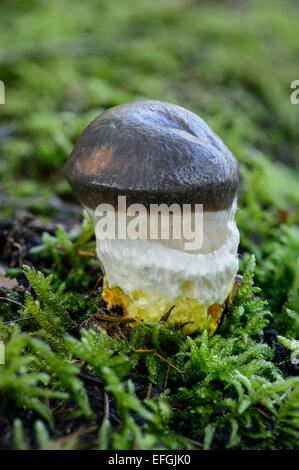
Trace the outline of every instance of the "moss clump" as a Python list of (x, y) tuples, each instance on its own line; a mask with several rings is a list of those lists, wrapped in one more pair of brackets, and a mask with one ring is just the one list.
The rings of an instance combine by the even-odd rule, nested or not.
[[(115, 401), (120, 419), (118, 429), (113, 429), (108, 416), (95, 426), (98, 436), (90, 442), (90, 448), (130, 449), (134, 447), (154, 449), (159, 448), (185, 448), (191, 444), (205, 448), (279, 449), (295, 447), (298, 436), (298, 408), (299, 378), (289, 377), (273, 363), (274, 350), (263, 342), (263, 330), (269, 325), (272, 316), (265, 301), (260, 299), (253, 284), (254, 257), (244, 257), (244, 276), (230, 311), (225, 317), (216, 335), (209, 339), (209, 323), (203, 332), (192, 337), (183, 335), (179, 325), (168, 326), (166, 322), (145, 322), (132, 330), (126, 338), (110, 337), (105, 330), (105, 322), (99, 322), (98, 331), (92, 329), (74, 330), (70, 308), (72, 303), (65, 302), (61, 289), (57, 291), (51, 286), (52, 279), (25, 267), (26, 275), (38, 296), (36, 300), (26, 292), (21, 318), (33, 318), (22, 330), (11, 324), (2, 333), (6, 343), (6, 364), (1, 366), (0, 389), (2, 400), (13, 401), (19, 406), (32, 409), (48, 422), (48, 445), (55, 441), (55, 414), (71, 397), (74, 401), (73, 416), (85, 416), (90, 424), (97, 422), (80, 376), (83, 369), (101, 379), (103, 388)], [(143, 401), (136, 396), (132, 380), (127, 378), (134, 370), (158, 387), (163, 387), (157, 397)], [(21, 438), (22, 429), (19, 421), (14, 421), (16, 441), (20, 447), (29, 446)], [(280, 341), (292, 350), (295, 343), (280, 336)], [(97, 300), (90, 298), (96, 310)], [(46, 426), (36, 423), (37, 428)], [(51, 398), (47, 405), (45, 398)], [(74, 446), (79, 444), (75, 438)]]

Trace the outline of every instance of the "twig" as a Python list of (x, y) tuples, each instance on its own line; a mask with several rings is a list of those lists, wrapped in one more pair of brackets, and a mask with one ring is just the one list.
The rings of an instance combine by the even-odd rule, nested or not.
[(172, 305), (163, 317), (162, 317), (160, 321), (163, 322), (167, 322), (168, 319), (172, 311), (175, 307), (175, 305), (173, 305), (173, 307)]
[(179, 369), (169, 361), (159, 354), (156, 350), (152, 349), (137, 349), (132, 351), (135, 353), (152, 353), (156, 355), (159, 358), (165, 362), (170, 366), (174, 368), (176, 370), (181, 373), (183, 373), (185, 372)]
[(149, 383), (148, 390), (147, 388), (146, 398), (145, 398), (146, 400), (150, 399), (152, 392), (152, 383)]
[(98, 288), (100, 284), (101, 284), (103, 280), (103, 276), (100, 276), (97, 280), (94, 286), (89, 295), (90, 297), (93, 296), (93, 295)]
[(78, 250), (78, 255), (85, 257), (91, 257), (95, 258), (95, 254), (94, 253), (82, 250)]
[(261, 408), (257, 407), (257, 411), (269, 421), (272, 422), (272, 418), (264, 411)]
[(98, 428), (95, 426), (91, 426), (93, 427), (81, 428), (75, 432), (67, 436), (65, 436), (52, 442), (46, 446), (40, 449), (41, 450), (55, 450), (55, 448), (57, 448), (61, 447), (65, 444), (70, 440), (74, 438), (78, 438), (82, 436), (90, 433), (95, 431)]
[(24, 307), (24, 305), (18, 302), (8, 298), (4, 297), (0, 297), (0, 300), (2, 300), (13, 303), (22, 307), (23, 309)]
[(20, 322), (28, 320), (31, 320), (35, 317), (31, 316), (29, 317), (24, 318), (8, 321), (1, 323), (5, 325), (10, 324)]
[(169, 375), (170, 371), (170, 365), (169, 365), (166, 372), (164, 382), (164, 389), (166, 389), (168, 384)]
[(53, 412), (53, 416), (59, 416), (63, 415), (68, 414), (74, 411), (74, 409), (70, 408), (64, 408), (66, 409), (57, 410)]
[(109, 321), (115, 323), (128, 323), (135, 322), (135, 319), (126, 317), (114, 316), (96, 313), (92, 316), (94, 317), (104, 321)]

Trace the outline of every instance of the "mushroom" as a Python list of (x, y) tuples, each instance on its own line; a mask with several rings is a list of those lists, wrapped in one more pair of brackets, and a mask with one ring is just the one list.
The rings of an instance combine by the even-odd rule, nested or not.
[[(174, 306), (167, 322), (185, 324), (184, 333), (189, 334), (210, 322), (210, 334), (214, 333), (219, 323), (223, 310), (223, 306), (231, 291), (238, 268), (237, 252), (239, 241), (239, 233), (234, 219), (237, 203), (236, 195), (239, 181), (239, 167), (238, 162), (222, 141), (199, 116), (179, 106), (163, 102), (147, 100), (116, 106), (106, 111), (89, 124), (78, 140), (65, 166), (65, 175), (78, 199), (90, 215), (96, 228), (100, 219), (96, 208), (104, 203), (118, 215), (124, 210), (119, 207), (119, 197), (126, 197), (126, 205), (137, 204), (144, 206), (148, 219), (151, 207), (163, 204), (170, 206), (174, 204), (181, 209), (188, 204), (192, 206), (191, 214), (193, 229), (196, 224), (194, 205), (202, 205), (202, 245), (190, 251), (186, 250), (184, 240), (156, 238), (150, 239), (147, 231), (142, 238), (134, 239), (121, 236), (104, 238), (96, 233), (97, 253), (104, 271), (103, 297), (109, 308), (121, 307), (123, 313), (129, 317), (145, 321), (158, 321)], [(174, 220), (170, 218), (170, 225), (174, 225)], [(160, 217), (157, 228), (161, 228)]]

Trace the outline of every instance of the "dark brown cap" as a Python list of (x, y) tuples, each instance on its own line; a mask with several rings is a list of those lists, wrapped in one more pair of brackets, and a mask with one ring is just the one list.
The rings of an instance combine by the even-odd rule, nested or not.
[(94, 209), (101, 203), (109, 203), (117, 207), (118, 196), (126, 196), (128, 204), (141, 203), (147, 206), (152, 203), (204, 204), (204, 210), (223, 210), (230, 207), (237, 190), (239, 178), (239, 163), (221, 140), (199, 116), (177, 105), (156, 101), (141, 101), (113, 107), (92, 121), (79, 138), (65, 166), (65, 175), (77, 197), (83, 206)]

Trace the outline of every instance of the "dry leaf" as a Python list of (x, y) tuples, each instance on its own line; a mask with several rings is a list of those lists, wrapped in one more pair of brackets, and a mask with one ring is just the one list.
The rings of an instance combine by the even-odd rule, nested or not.
[(16, 278), (10, 279), (6, 277), (2, 274), (0, 274), (0, 288), (9, 289), (14, 289), (19, 286), (18, 282)]

